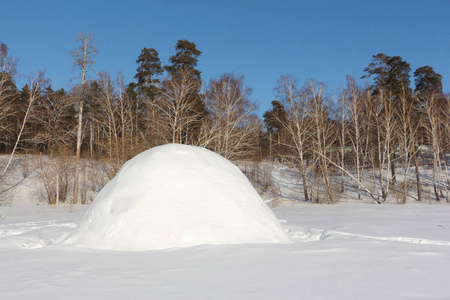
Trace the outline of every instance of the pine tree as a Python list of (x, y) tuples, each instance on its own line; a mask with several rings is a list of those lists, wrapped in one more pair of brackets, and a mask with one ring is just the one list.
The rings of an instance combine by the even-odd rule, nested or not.
[(189, 70), (195, 80), (201, 80), (200, 76), (201, 72), (196, 69), (198, 61), (198, 57), (203, 53), (197, 49), (195, 43), (184, 40), (178, 40), (175, 49), (177, 51), (175, 55), (171, 56), (169, 60), (171, 64), (163, 68), (171, 75), (179, 74), (183, 70)]
[(167, 86), (173, 85), (173, 80), (185, 81), (187, 79), (195, 84), (196, 88), (191, 91), (185, 96), (188, 103), (191, 103), (190, 109), (191, 111), (191, 115), (196, 116), (194, 122), (191, 122), (190, 126), (183, 132), (177, 132), (176, 143), (190, 143), (190, 141), (196, 139), (201, 125), (202, 120), (207, 114), (204, 102), (204, 96), (200, 94), (200, 89), (202, 84), (201, 79), (201, 72), (196, 69), (198, 61), (198, 57), (203, 53), (197, 49), (195, 43), (184, 40), (179, 40), (175, 46), (176, 54), (171, 56), (169, 60), (171, 64), (164, 67), (165, 70), (169, 73), (169, 77), (166, 81), (167, 83), (172, 81), (172, 84), (168, 84), (163, 88), (168, 88)]
[(373, 61), (364, 70), (365, 74), (362, 78), (374, 77), (374, 81), (373, 90), (375, 94), (383, 94), (382, 96), (390, 99), (387, 100), (394, 100), (403, 95), (409, 95), (411, 91), (409, 87), (410, 83), (410, 76), (409, 74), (411, 70), (410, 65), (399, 56), (389, 56), (383, 53), (378, 54), (373, 56)]
[(442, 76), (434, 71), (432, 67), (428, 66), (423, 66), (414, 71), (415, 83), (415, 87), (416, 99), (420, 108), (420, 114), (423, 114), (423, 121), (420, 130), (421, 139), (427, 141), (433, 148), (433, 183), (435, 196), (438, 201), (443, 197), (441, 181), (440, 181), (442, 153), (445, 153), (445, 145), (450, 145), (448, 136), (445, 132), (445, 126), (448, 122), (448, 115), (446, 115), (449, 105), (448, 99), (442, 94)]
[(442, 76), (434, 71), (432, 67), (428, 66), (423, 66), (414, 71), (415, 83), (415, 91), (421, 94), (433, 92), (438, 94), (442, 94)]
[(268, 131), (277, 133), (277, 139), (279, 145), (281, 141), (281, 132), (286, 123), (287, 118), (287, 114), (282, 103), (275, 100), (271, 102), (272, 109), (265, 112), (263, 116), (265, 125)]
[[(374, 77), (373, 94), (380, 96), (383, 104), (385, 117), (384, 121), (386, 130), (384, 134), (386, 143), (388, 148), (388, 161), (390, 161), (392, 179), (395, 184), (396, 180), (396, 176), (394, 160), (395, 160), (395, 153), (392, 144), (395, 144), (393, 130), (395, 121), (393, 117), (395, 115), (397, 106), (400, 102), (400, 97), (410, 97), (411, 91), (409, 87), (410, 81), (410, 77), (409, 73), (411, 69), (409, 64), (399, 56), (389, 56), (383, 53), (373, 55), (373, 61), (364, 69), (365, 75), (361, 78)], [(386, 194), (383, 190), (383, 198), (386, 199)]]
[(159, 85), (160, 81), (157, 77), (161, 75), (163, 72), (158, 54), (156, 50), (152, 48), (144, 48), (136, 61), (139, 65), (138, 66), (136, 75), (134, 77), (137, 81), (137, 92), (145, 98), (151, 102), (151, 110), (152, 120), (156, 119), (155, 118), (155, 114), (154, 103), (159, 90), (158, 83)]

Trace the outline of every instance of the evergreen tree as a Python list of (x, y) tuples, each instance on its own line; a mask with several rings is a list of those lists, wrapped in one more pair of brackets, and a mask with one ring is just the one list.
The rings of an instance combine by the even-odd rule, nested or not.
[(409, 95), (411, 91), (409, 87), (410, 83), (410, 72), (411, 70), (410, 65), (399, 56), (394, 56), (392, 57), (382, 53), (373, 56), (373, 61), (364, 69), (365, 75), (361, 78), (373, 77), (374, 81), (373, 90), (375, 94), (383, 94), (383, 97), (388, 97), (392, 100), (401, 96), (405, 96)]
[(201, 77), (201, 72), (196, 69), (198, 61), (198, 57), (203, 53), (197, 49), (195, 43), (184, 40), (179, 40), (175, 46), (176, 54), (171, 56), (169, 60), (171, 64), (164, 67), (164, 69), (170, 74), (166, 82), (172, 81), (172, 84), (167, 84), (164, 88), (173, 85), (173, 80), (178, 80), (186, 82), (186, 78), (196, 84), (196, 88), (185, 95), (186, 101), (192, 104), (190, 108), (192, 116), (196, 116), (196, 121), (191, 123), (190, 128), (188, 128), (186, 132), (179, 132), (178, 142), (182, 143), (186, 141), (193, 141), (195, 140), (201, 125), (202, 120), (207, 114), (204, 102), (204, 96), (200, 94), (201, 84), (202, 86)]
[(442, 76), (434, 71), (432, 67), (428, 66), (424, 66), (419, 68), (414, 72), (415, 82), (415, 91), (421, 94), (433, 92), (438, 94), (442, 94)]
[(384, 122), (386, 126), (386, 131), (384, 134), (386, 138), (385, 143), (392, 143), (388, 146), (391, 165), (391, 169), (392, 179), (395, 184), (396, 180), (395, 165), (394, 163), (395, 157), (395, 152), (392, 145), (396, 143), (396, 138), (393, 130), (395, 121), (393, 117), (394, 115), (398, 114), (399, 106), (403, 96), (403, 99), (410, 98), (411, 94), (410, 83), (410, 77), (409, 73), (411, 70), (410, 65), (399, 56), (389, 56), (383, 53), (380, 53), (373, 56), (373, 61), (364, 69), (365, 75), (361, 78), (374, 77), (373, 93), (380, 96), (383, 103), (385, 117)]
[(158, 85), (160, 82), (157, 76), (160, 76), (163, 72), (160, 60), (158, 56), (158, 52), (152, 48), (144, 48), (136, 61), (138, 65), (137, 72), (134, 77), (137, 81), (137, 91), (142, 95), (148, 99), (153, 103), (155, 99), (158, 92)]
[(386, 87), (387, 83), (387, 79), (389, 75), (389, 67), (388, 62), (390, 57), (383, 53), (380, 53), (372, 56), (373, 60), (367, 67), (363, 70), (366, 74), (361, 77), (366, 78), (373, 76), (374, 84), (372, 88), (376, 94), (382, 91), (379, 89)]
[(164, 69), (171, 75), (179, 74), (181, 70), (189, 70), (195, 80), (200, 80), (200, 76), (201, 72), (196, 69), (198, 61), (198, 57), (203, 53), (197, 49), (195, 43), (184, 40), (179, 40), (175, 46), (176, 54), (170, 57), (169, 62), (170, 60), (171, 65), (165, 66)]
[(283, 127), (287, 120), (287, 114), (282, 103), (278, 101), (275, 100), (271, 102), (272, 106), (272, 109), (265, 112), (263, 116), (264, 120), (264, 123), (268, 131), (272, 132), (276, 132), (277, 134), (278, 143), (280, 143), (281, 133), (281, 131)]
[[(423, 66), (414, 71), (415, 83), (415, 90), (419, 108), (420, 106), (419, 114), (425, 114), (421, 116), (424, 118), (424, 125), (421, 129), (421, 140), (426, 141), (430, 139), (430, 132), (435, 135), (440, 135), (435, 141), (435, 147), (438, 143), (436, 141), (442, 138), (442, 145), (449, 144), (448, 139), (448, 135), (444, 134), (441, 134), (440, 130), (445, 127), (438, 124), (442, 121), (443, 125), (448, 117), (445, 115), (449, 104), (448, 99), (443, 95), (442, 86), (442, 76), (434, 71), (432, 67), (428, 66)], [(430, 124), (430, 120), (434, 119), (436, 124)], [(435, 126), (436, 130), (431, 131), (432, 126)], [(433, 139), (429, 143), (433, 144)], [(433, 114), (430, 119), (430, 114)], [(440, 198), (437, 195), (436, 198)]]
[(271, 102), (272, 109), (267, 111), (263, 114), (263, 120), (268, 132), (269, 136), (269, 153), (272, 157), (272, 133), (276, 133), (278, 149), (277, 148), (278, 154), (281, 154), (281, 134), (283, 129), (287, 123), (287, 114), (285, 110), (284, 105), (279, 101), (275, 100)]

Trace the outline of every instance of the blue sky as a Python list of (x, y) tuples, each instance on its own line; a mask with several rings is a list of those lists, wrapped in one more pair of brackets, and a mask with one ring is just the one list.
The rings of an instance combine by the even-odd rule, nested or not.
[[(169, 57), (175, 53), (174, 46), (179, 39), (186, 39), (195, 43), (202, 52), (198, 67), (205, 82), (228, 71), (244, 75), (247, 86), (253, 89), (251, 99), (260, 103), (260, 114), (267, 110), (275, 96), (273, 89), (279, 76), (285, 74), (295, 75), (301, 84), (308, 78), (325, 82), (330, 93), (336, 92), (345, 82), (345, 75), (350, 74), (361, 82), (362, 70), (370, 63), (374, 54), (383, 53), (393, 56), (399, 55), (410, 64), (413, 71), (421, 66), (430, 65), (443, 76), (444, 92), (450, 92), (450, 1), (398, 1), (392, 0), (364, 1), (285, 1), (247, 0), (207, 1), (109, 0), (105, 1), (85, 0), (70, 1), (62, 0), (1, 0), (0, 41), (8, 45), (11, 56), (18, 58), (18, 71), (25, 76), (38, 71), (45, 71), (54, 88), (71, 88), (70, 79), (76, 76), (69, 53), (78, 46), (73, 39), (79, 32), (91, 32), (96, 36), (98, 51), (95, 67), (95, 71), (106, 71), (113, 77), (121, 70), (127, 83), (133, 80), (137, 66), (135, 62), (143, 47), (154, 48), (159, 52), (162, 63), (167, 65)], [(23, 77), (17, 82), (20, 88), (25, 81)]]

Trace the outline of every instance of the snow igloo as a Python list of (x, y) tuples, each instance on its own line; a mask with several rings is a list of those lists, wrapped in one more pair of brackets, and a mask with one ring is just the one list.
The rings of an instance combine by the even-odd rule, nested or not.
[(100, 192), (82, 219), (79, 225), (64, 243), (71, 245), (90, 248), (129, 251), (139, 251), (193, 246), (203, 244), (275, 243), (285, 243), (291, 241), (272, 212), (266, 205), (243, 173), (231, 162), (219, 155), (204, 148), (177, 144), (170, 144), (153, 148), (142, 153), (125, 163), (118, 173)]

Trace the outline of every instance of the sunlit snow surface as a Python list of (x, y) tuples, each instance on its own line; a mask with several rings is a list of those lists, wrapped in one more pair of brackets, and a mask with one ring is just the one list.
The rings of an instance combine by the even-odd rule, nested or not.
[(135, 252), (100, 250), (53, 245), (62, 236), (70, 234), (84, 215), (86, 207), (74, 206), (50, 207), (46, 206), (0, 207), (0, 281), (1, 299), (245, 299), (450, 299), (450, 287), (448, 280), (450, 273), (450, 207), (444, 204), (398, 205), (350, 204), (324, 205), (298, 204), (292, 207), (280, 207), (273, 210), (284, 227), (295, 240), (293, 244), (260, 244), (206, 245), (184, 248)]
[(291, 242), (272, 211), (268, 208), (246, 177), (234, 164), (217, 154), (204, 148), (177, 144), (170, 144), (153, 148), (142, 153), (127, 162), (118, 173), (100, 192), (75, 231), (69, 237), (65, 243), (77, 246), (98, 249), (133, 251), (164, 249), (209, 244), (274, 243), (282, 243)]
[[(287, 233), (294, 243), (243, 243), (210, 245), (131, 252), (74, 247), (63, 243), (68, 236), (74, 235), (89, 206), (48, 206), (37, 200), (40, 193), (38, 183), (30, 177), (14, 190), (13, 206), (0, 206), (0, 299), (168, 299), (222, 300), (236, 299), (249, 300), (274, 299), (341, 299), (345, 300), (362, 299), (399, 299), (450, 300), (450, 205), (433, 201), (427, 197), (419, 205), (412, 197), (406, 205), (385, 204), (376, 206), (367, 196), (358, 202), (354, 189), (335, 205), (311, 205), (300, 202), (302, 189), (297, 176), (284, 165), (269, 165), (273, 169), (272, 176), (280, 191), (281, 206), (273, 209), (281, 229)], [(167, 221), (170, 226), (177, 227), (180, 222), (173, 218)], [(103, 241), (93, 239), (94, 245), (104, 245)], [(431, 178), (430, 169), (424, 168), (425, 175)]]

